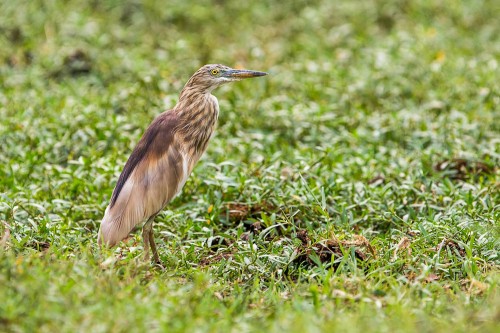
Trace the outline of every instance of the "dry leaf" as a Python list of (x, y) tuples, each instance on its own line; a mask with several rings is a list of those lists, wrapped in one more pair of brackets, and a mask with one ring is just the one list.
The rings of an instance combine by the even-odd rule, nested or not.
[(408, 256), (409, 255), (411, 255), (411, 247), (410, 249), (411, 242), (409, 238), (405, 236), (399, 241), (399, 242), (397, 246), (394, 251), (393, 255), (393, 259), (394, 261), (397, 257), (397, 253), (401, 250), (407, 249)]
[(439, 276), (435, 274), (432, 273), (428, 275), (425, 279), (425, 281), (429, 283), (435, 281), (439, 280)]

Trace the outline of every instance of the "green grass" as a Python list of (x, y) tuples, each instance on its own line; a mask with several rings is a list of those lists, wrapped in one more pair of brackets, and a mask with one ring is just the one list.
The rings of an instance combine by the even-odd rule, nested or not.
[[(497, 332), (500, 328), (500, 254), (500, 68), (500, 7), (496, 1), (263, 1), (257, 2), (227, 1), (9, 1), (0, 1), (0, 310), (0, 332), (142, 332), (147, 331), (228, 332), (265, 331), (284, 332)], [(271, 72), (268, 77), (232, 84), (215, 91), (221, 110), (217, 133), (182, 193), (156, 220), (155, 233), (165, 271), (143, 263), (139, 231), (115, 249), (100, 252), (96, 243), (96, 233), (106, 205), (128, 155), (153, 117), (175, 103), (180, 89), (193, 72), (207, 62)], [(335, 254), (325, 253), (325, 245)]]

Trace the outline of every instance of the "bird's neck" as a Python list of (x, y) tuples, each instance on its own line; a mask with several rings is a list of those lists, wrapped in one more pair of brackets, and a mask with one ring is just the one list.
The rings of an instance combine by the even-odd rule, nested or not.
[(216, 122), (218, 118), (219, 110), (218, 102), (216, 97), (205, 91), (186, 89), (186, 86), (181, 93), (179, 100), (173, 111), (178, 115), (180, 123), (178, 127), (178, 132), (184, 139), (190, 150), (197, 158), (202, 154), (206, 147), (215, 127)]
[(214, 116), (218, 117), (218, 103), (217, 98), (211, 94), (211, 90), (200, 89), (196, 89), (186, 86), (181, 92), (178, 103), (174, 108), (177, 114), (181, 119), (192, 120), (193, 118), (204, 117), (209, 117), (213, 116), (215, 111), (217, 114)]

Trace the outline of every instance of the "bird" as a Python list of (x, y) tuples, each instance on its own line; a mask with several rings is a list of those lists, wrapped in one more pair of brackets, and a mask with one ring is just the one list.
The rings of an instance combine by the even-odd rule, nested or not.
[(154, 219), (171, 200), (180, 193), (193, 168), (207, 148), (208, 143), (214, 131), (219, 114), (218, 99), (211, 93), (214, 89), (224, 84), (250, 78), (265, 76), (267, 72), (231, 68), (220, 64), (209, 64), (203, 66), (192, 75), (182, 89), (177, 103), (173, 108), (158, 115), (148, 127), (130, 155), (119, 177), (101, 222), (98, 234), (98, 242), (100, 246), (112, 247), (127, 237), (134, 227), (144, 222), (142, 229), (142, 235), (144, 247), (144, 260), (149, 261), (151, 249), (154, 262), (160, 265), (160, 261), (154, 237), (153, 230)]

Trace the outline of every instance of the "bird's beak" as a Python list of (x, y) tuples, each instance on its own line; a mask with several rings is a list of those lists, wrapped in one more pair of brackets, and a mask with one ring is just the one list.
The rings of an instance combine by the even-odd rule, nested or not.
[(264, 72), (248, 70), (239, 70), (233, 69), (225, 72), (222, 76), (233, 79), (242, 79), (263, 76), (267, 75), (269, 73)]

